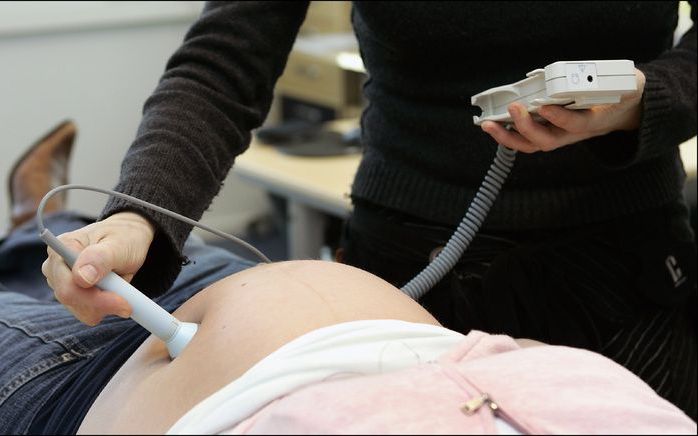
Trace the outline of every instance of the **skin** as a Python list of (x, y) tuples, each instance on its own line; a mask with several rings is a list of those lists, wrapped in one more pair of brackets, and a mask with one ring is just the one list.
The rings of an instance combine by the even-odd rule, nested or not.
[(314, 329), (347, 321), (367, 319), (395, 319), (437, 325), (437, 321), (419, 305), (388, 283), (364, 271), (338, 263), (315, 261), (292, 261), (258, 266), (231, 276), (212, 285), (182, 305), (174, 314), (180, 320), (199, 323), (200, 327), (192, 341), (178, 358), (171, 361), (163, 342), (151, 336), (128, 360), (105, 387), (85, 418), (79, 432), (85, 434), (119, 433), (124, 434), (165, 433), (176, 420), (197, 403), (239, 376), (257, 362), (289, 341)]
[[(441, 325), (426, 310), (392, 285), (373, 275), (353, 267), (333, 262), (311, 261), (291, 261), (257, 266), (228, 277), (208, 287), (181, 306), (174, 314), (180, 320), (199, 323), (199, 331), (178, 358), (171, 361), (163, 342), (152, 336), (143, 343), (106, 385), (84, 419), (78, 434), (125, 434), (164, 433), (193, 406), (237, 378), (259, 361), (288, 342), (315, 329), (353, 320), (380, 319), (394, 319), (434, 325)], [(521, 346), (542, 345), (532, 340), (518, 340)]]

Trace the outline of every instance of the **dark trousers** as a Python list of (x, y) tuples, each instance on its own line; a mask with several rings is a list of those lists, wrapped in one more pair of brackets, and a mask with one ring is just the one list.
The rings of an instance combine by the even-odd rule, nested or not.
[[(607, 356), (635, 373), (662, 396), (681, 408), (695, 421), (697, 415), (696, 394), (696, 242), (689, 226), (686, 207), (678, 200), (675, 204), (603, 223), (574, 228), (512, 232), (483, 229), (452, 271), (419, 301), (445, 326), (464, 333), (472, 329), (592, 350)], [(358, 200), (343, 232), (342, 251), (343, 262), (367, 270), (400, 287), (421, 271), (450, 237), (453, 228), (419, 219)]]

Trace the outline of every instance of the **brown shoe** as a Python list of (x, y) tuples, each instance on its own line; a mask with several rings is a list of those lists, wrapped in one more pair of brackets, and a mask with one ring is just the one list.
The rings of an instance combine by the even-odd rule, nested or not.
[[(30, 147), (18, 160), (11, 169), (8, 180), (11, 220), (11, 230), (19, 226), (34, 217), (39, 204), (44, 195), (50, 190), (60, 185), (67, 184), (68, 178), (68, 164), (77, 130), (76, 126), (71, 120), (65, 120)], [(66, 198), (65, 191), (57, 194), (48, 201), (45, 208), (45, 212), (54, 212), (60, 210), (64, 207)]]

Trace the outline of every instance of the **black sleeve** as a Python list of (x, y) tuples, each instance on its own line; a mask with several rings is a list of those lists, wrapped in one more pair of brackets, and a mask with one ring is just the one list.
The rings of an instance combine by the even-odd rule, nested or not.
[[(678, 44), (649, 62), (636, 64), (636, 68), (643, 72), (646, 78), (646, 82), (641, 102), (642, 108), (642, 116), (639, 129), (631, 131), (615, 131), (603, 136), (590, 138), (584, 141), (585, 145), (598, 157), (603, 164), (615, 168), (623, 168), (664, 155), (676, 148), (680, 144), (696, 135), (697, 110), (696, 81), (696, 29), (694, 24), (682, 37)], [(695, 0), (691, 4), (691, 18), (695, 23), (696, 15)]]
[[(672, 148), (696, 135), (697, 115), (697, 93), (696, 28), (694, 24), (683, 36), (678, 44), (653, 61), (635, 66), (646, 75), (646, 83), (643, 96), (643, 114), (638, 134), (638, 144), (635, 161), (650, 159), (666, 152), (667, 148)], [(695, 24), (696, 18), (696, 1), (691, 1), (691, 18)]]
[[(290, 51), (308, 8), (308, 2), (272, 1), (208, 2), (201, 15), (188, 31), (182, 44), (171, 57), (157, 87), (144, 105), (143, 116), (135, 138), (122, 163), (120, 177), (116, 190), (137, 197), (198, 220), (217, 194), (237, 155), (249, 146), (251, 130), (261, 125), (271, 105), (275, 83), (283, 71)], [(152, 296), (160, 294), (169, 288), (179, 272), (184, 258), (180, 252), (192, 226), (118, 199), (110, 199), (100, 218), (125, 210), (137, 211), (149, 218), (156, 228), (156, 236), (144, 265), (134, 279), (132, 284)]]

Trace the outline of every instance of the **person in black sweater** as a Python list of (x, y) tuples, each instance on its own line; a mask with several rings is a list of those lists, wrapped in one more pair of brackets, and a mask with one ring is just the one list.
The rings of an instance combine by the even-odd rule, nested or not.
[[(351, 18), (368, 75), (364, 90), (368, 105), (361, 117), (363, 158), (352, 187), (354, 210), (344, 232), (340, 259), (377, 275), (399, 287), (418, 273), (444, 244), (463, 215), (493, 157), (497, 142), (520, 152), (512, 172), (478, 236), (456, 267), (419, 302), (447, 327), (463, 332), (475, 329), (595, 350), (622, 364), (696, 419), (696, 248), (681, 193), (685, 177), (677, 145), (696, 134), (696, 32), (694, 26), (674, 45), (673, 35), (679, 13), (674, 2), (466, 2), (354, 2)], [(173, 55), (156, 89), (145, 104), (143, 118), (135, 139), (124, 160), (117, 189), (198, 220), (217, 193), (236, 156), (247, 148), (252, 130), (261, 125), (269, 109), (276, 80), (282, 71), (308, 6), (307, 2), (210, 2)], [(52, 253), (45, 271), (58, 295), (69, 297), (80, 288), (90, 289), (109, 269), (131, 278), (135, 286), (155, 296), (166, 292), (182, 267), (182, 247), (191, 227), (117, 199), (107, 203), (100, 222), (70, 236), (85, 242), (73, 246), (83, 250), (72, 272)], [(540, 109), (547, 123), (537, 123), (511, 105), (516, 130), (508, 132), (493, 122), (474, 127), (469, 97), (492, 87), (520, 80), (527, 72), (558, 60), (629, 59), (635, 61), (638, 91), (618, 104), (575, 112), (554, 106)], [(125, 301), (114, 300), (89, 308), (64, 298), (79, 319), (94, 323), (107, 314), (128, 311)], [(134, 225), (144, 237), (132, 237)], [(695, 2), (691, 2), (691, 17), (695, 22)]]

